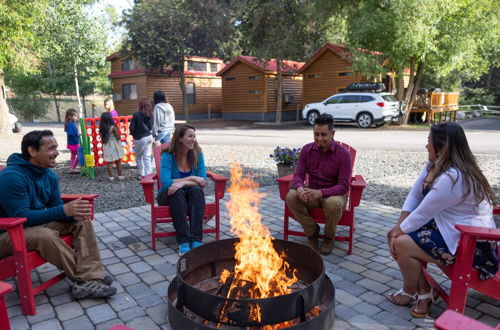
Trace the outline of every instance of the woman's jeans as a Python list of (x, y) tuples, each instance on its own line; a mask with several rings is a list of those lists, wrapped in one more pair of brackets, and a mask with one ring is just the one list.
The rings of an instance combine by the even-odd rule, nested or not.
[(144, 176), (152, 173), (152, 158), (151, 156), (152, 152), (152, 148), (153, 138), (150, 134), (149, 136), (144, 137), (134, 141), (137, 166), (138, 171), (141, 176)]
[[(186, 186), (179, 189), (172, 195), (168, 195), (168, 189), (163, 191), (157, 198), (158, 205), (163, 206), (169, 205), (174, 227), (177, 233), (176, 237), (178, 244), (194, 242), (194, 241), (201, 242), (202, 240), (202, 229), (205, 204), (204, 192), (200, 186), (196, 185), (197, 186)], [(186, 214), (190, 218), (189, 225), (186, 218)]]
[(171, 132), (172, 131), (162, 131), (158, 133), (155, 140), (158, 141), (163, 144), (164, 143), (170, 142)]

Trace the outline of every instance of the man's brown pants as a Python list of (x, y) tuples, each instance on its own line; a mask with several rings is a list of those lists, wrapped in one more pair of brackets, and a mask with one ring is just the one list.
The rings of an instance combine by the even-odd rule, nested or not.
[(334, 239), (337, 225), (341, 218), (342, 212), (347, 200), (346, 196), (344, 195), (331, 196), (327, 198), (323, 198), (312, 200), (305, 202), (299, 199), (297, 191), (292, 189), (288, 193), (286, 197), (286, 202), (289, 208), (295, 216), (295, 219), (301, 224), (306, 235), (309, 237), (315, 234), (317, 226), (316, 224), (308, 213), (308, 209), (315, 208), (323, 208), (327, 222), (325, 225), (325, 232), (324, 234), (327, 238)]
[[(96, 279), (102, 279), (104, 275), (99, 252), (93, 226), (91, 221), (60, 222), (56, 221), (51, 222), (43, 225), (32, 227), (28, 227), (24, 229), (24, 234), (28, 251), (31, 250), (37, 250), (44, 259), (58, 268), (64, 271), (67, 277), (74, 281), (80, 281)], [(10, 238), (7, 232), (0, 234), (0, 259), (12, 254), (12, 248)], [(59, 237), (65, 235), (73, 235), (73, 248), (70, 247)]]

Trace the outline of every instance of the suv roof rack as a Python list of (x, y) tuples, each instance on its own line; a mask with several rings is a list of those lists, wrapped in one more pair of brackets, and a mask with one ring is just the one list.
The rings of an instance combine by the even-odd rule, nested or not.
[(349, 84), (346, 88), (346, 92), (381, 92), (385, 90), (385, 86), (384, 83), (378, 82), (379, 83), (369, 82), (358, 82), (360, 83), (355, 83)]

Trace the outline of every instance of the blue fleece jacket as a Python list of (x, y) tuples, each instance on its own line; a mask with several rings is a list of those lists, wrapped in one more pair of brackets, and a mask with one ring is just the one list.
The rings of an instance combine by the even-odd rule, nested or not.
[(39, 167), (22, 158), (20, 153), (15, 153), (8, 157), (6, 168), (0, 171), (0, 217), (26, 217), (27, 221), (23, 227), (28, 227), (40, 225), (53, 221), (74, 221), (74, 217), (67, 217), (64, 212), (63, 206), (63, 202), (61, 198), (56, 174), (50, 169)]
[[(158, 193), (159, 194), (168, 189), (173, 183), (175, 179), (181, 178), (181, 175), (177, 166), (177, 162), (174, 155), (170, 153), (164, 152), (161, 158), (161, 165), (160, 174), (162, 186)], [(207, 176), (203, 153), (200, 152), (196, 168), (192, 168), (190, 175), (195, 176), (201, 177), (207, 180)]]
[(70, 145), (79, 145), (79, 134), (78, 129), (75, 123), (71, 122), (68, 122), (66, 128), (67, 140), (67, 144)]

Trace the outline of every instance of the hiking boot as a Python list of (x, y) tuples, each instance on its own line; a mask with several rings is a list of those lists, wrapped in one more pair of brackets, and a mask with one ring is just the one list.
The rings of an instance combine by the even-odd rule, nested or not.
[(75, 282), (72, 289), (73, 298), (77, 299), (88, 298), (86, 297), (97, 298), (108, 297), (116, 294), (117, 290), (116, 288), (105, 284), (103, 280), (97, 279), (96, 280), (80, 281)]
[[(109, 286), (114, 282), (114, 278), (110, 275), (109, 274), (105, 274), (103, 279), (102, 280), (104, 283), (105, 284)], [(75, 281), (72, 280), (68, 277), (66, 277), (67, 282), (72, 286), (75, 284)]]
[(312, 249), (316, 251), (318, 250), (318, 241), (320, 229), (318, 225), (316, 225), (316, 231), (313, 235), (308, 237), (307, 240), (307, 245)]
[(335, 241), (334, 239), (330, 239), (325, 237), (322, 244), (320, 249), (320, 253), (323, 255), (329, 255), (332, 251), (334, 247), (335, 243)]

